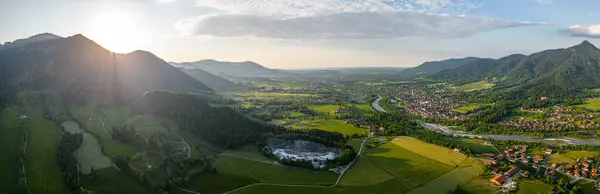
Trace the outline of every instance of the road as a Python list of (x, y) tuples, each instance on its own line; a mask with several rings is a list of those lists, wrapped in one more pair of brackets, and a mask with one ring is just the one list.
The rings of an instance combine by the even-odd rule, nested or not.
[(383, 112), (387, 112), (386, 110), (382, 108), (379, 104), (380, 103), (378, 102), (384, 98), (382, 96), (378, 94), (377, 96), (379, 97), (372, 103), (372, 107), (378, 111)]
[[(362, 143), (358, 153), (354, 160), (349, 164), (346, 167), (340, 174), (338, 178), (334, 184), (328, 186), (326, 185), (308, 185), (288, 184), (266, 183), (258, 183), (252, 184), (237, 188), (236, 189), (225, 192), (223, 193), (226, 194), (231, 193), (253, 186), (263, 185), (276, 186), (297, 187), (308, 187), (325, 188), (329, 188), (337, 186), (345, 172), (355, 163), (362, 154), (362, 151), (367, 140), (373, 136), (368, 136), (368, 137), (364, 139)], [(251, 160), (255, 161), (268, 163), (269, 162), (262, 161), (236, 156), (233, 157), (237, 157)], [(229, 156), (234, 156), (232, 155), (226, 155)], [(226, 154), (221, 154), (224, 155)]]

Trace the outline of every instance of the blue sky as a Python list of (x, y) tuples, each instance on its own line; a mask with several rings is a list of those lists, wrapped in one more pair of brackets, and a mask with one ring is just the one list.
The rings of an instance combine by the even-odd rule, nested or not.
[(255, 61), (269, 67), (290, 69), (350, 66), (414, 66), (426, 61), (470, 56), (487, 57), (499, 57), (516, 53), (528, 54), (547, 49), (569, 47), (587, 39), (594, 44), (600, 45), (600, 4), (598, 0), (269, 0), (53, 0), (32, 1), (28, 0), (0, 0), (0, 25), (3, 29), (0, 35), (0, 42), (10, 41), (45, 32), (66, 36), (81, 33), (114, 52), (130, 52), (137, 49), (149, 51), (168, 61), (193, 61), (203, 59), (212, 59), (228, 61)]

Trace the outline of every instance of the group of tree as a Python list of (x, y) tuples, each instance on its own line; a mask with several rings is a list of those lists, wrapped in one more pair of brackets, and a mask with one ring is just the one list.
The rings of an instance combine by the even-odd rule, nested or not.
[(77, 134), (63, 133), (60, 144), (57, 151), (57, 163), (61, 170), (62, 176), (65, 184), (69, 190), (69, 193), (79, 193), (81, 190), (81, 183), (79, 177), (79, 169), (77, 161), (73, 154), (75, 150), (79, 148), (83, 142), (83, 135), (80, 133)]

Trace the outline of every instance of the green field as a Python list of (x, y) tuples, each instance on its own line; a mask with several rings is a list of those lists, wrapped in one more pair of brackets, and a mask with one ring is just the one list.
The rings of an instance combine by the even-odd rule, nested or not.
[(547, 193), (554, 188), (554, 186), (535, 180), (520, 180), (518, 183), (518, 189), (517, 194), (523, 194), (542, 193)]
[(448, 165), (455, 166), (461, 163), (466, 157), (465, 155), (458, 153), (444, 147), (426, 143), (411, 137), (401, 136), (396, 138), (391, 142), (403, 148), (411, 151), (420, 155)]
[(462, 139), (457, 139), (453, 140), (453, 143), (462, 146), (468, 147), (472, 152), (473, 153), (477, 154), (490, 153), (497, 153), (497, 150), (492, 146), (483, 144), (484, 140), (478, 139), (470, 139), (460, 138)]
[[(204, 173), (191, 180), (184, 188), (189, 190), (198, 191), (202, 193), (211, 194), (221, 194), (228, 191), (258, 182), (256, 180), (249, 178), (238, 176), (225, 174), (213, 173)], [(184, 191), (176, 192), (171, 192), (169, 193), (182, 194), (190, 194)], [(175, 187), (173, 190), (177, 190)]]
[(458, 86), (454, 86), (451, 88), (454, 88), (458, 90), (467, 91), (465, 92), (476, 91), (481, 90), (488, 89), (494, 86), (494, 84), (486, 81), (478, 81), (480, 82), (475, 82), (463, 85)]
[(594, 185), (594, 182), (582, 180), (575, 183), (576, 186), (580, 186), (582, 188), (583, 194), (600, 194), (600, 191), (597, 190)]
[(22, 128), (22, 120), (18, 119), (20, 115), (18, 106), (12, 106), (0, 111), (0, 174), (2, 175), (0, 178), (0, 187), (4, 192), (11, 193), (17, 193), (19, 189), (17, 184), (19, 171), (18, 168), (18, 156), (21, 152), (20, 147), (21, 142), (20, 139)]
[(597, 156), (600, 155), (600, 152), (596, 151), (567, 151), (566, 153), (556, 154), (550, 155), (550, 158), (548, 159), (548, 163), (551, 164), (554, 162), (556, 162), (560, 164), (566, 163), (567, 164), (571, 164), (575, 163), (578, 159), (588, 158), (592, 158)]
[(341, 106), (337, 105), (310, 105), (309, 108), (310, 109), (316, 112), (318, 115), (323, 116), (334, 116), (335, 114), (335, 110), (336, 110)]
[(252, 144), (249, 144), (235, 150), (229, 150), (223, 153), (224, 154), (228, 154), (256, 160), (269, 162), (273, 162), (274, 160), (265, 156), (262, 154), (257, 146)]
[(36, 105), (32, 106), (28, 103), (27, 113), (29, 118), (25, 119), (26, 124), (26, 128), (29, 134), (25, 159), (27, 179), (29, 183), (30, 188), (33, 193), (65, 193), (66, 189), (63, 182), (61, 171), (56, 161), (57, 148), (60, 143), (61, 134), (57, 125), (43, 118), (43, 114), (41, 105)]
[(596, 99), (598, 100), (593, 100), (585, 101), (585, 103), (580, 105), (577, 105), (574, 107), (581, 108), (595, 110), (600, 110), (600, 99)]
[(372, 115), (372, 113), (373, 113), (371, 104), (352, 104), (351, 110), (356, 113), (360, 115)]
[(299, 169), (266, 163), (228, 156), (221, 156), (214, 161), (213, 165), (217, 170), (218, 173), (245, 177), (257, 180), (260, 182), (270, 183), (293, 184), (329, 185), (333, 184), (337, 180), (337, 174), (329, 172), (319, 172)]
[(459, 167), (443, 175), (428, 183), (423, 186), (409, 192), (409, 194), (418, 194), (441, 193), (445, 193), (452, 190), (456, 189), (457, 185), (465, 184), (475, 177), (476, 177), (483, 172), (483, 168), (486, 162), (475, 158), (469, 157), (462, 162)]
[(492, 106), (492, 104), (484, 103), (471, 103), (464, 105), (460, 107), (453, 109), (452, 110), (452, 111), (460, 113), (464, 113), (463, 114), (468, 112), (471, 111), (485, 107), (490, 106)]
[(455, 194), (490, 194), (495, 193), (498, 189), (498, 187), (491, 184), (490, 179), (493, 178), (493, 175), (489, 175), (485, 176), (480, 176), (473, 179), (465, 184), (461, 185), (460, 186), (460, 190), (456, 192), (453, 193)]
[(378, 184), (394, 178), (394, 177), (379, 168), (373, 164), (367, 159), (361, 156), (353, 166), (349, 169), (346, 172), (340, 181), (339, 186), (365, 186)]
[(152, 193), (152, 190), (146, 188), (142, 185), (136, 180), (130, 176), (111, 167), (105, 169), (99, 170), (99, 177), (93, 180), (88, 179), (85, 175), (81, 177), (81, 181), (83, 185), (86, 189), (94, 191), (97, 194), (118, 194), (141, 193)]
[(158, 118), (150, 115), (137, 115), (127, 119), (125, 123), (126, 127), (131, 127), (131, 126), (135, 127), (135, 131), (143, 137), (147, 138), (153, 133), (162, 133), (160, 132), (166, 133), (170, 130), (175, 130), (177, 127), (175, 123), (167, 119)]
[(369, 150), (366, 158), (376, 166), (382, 170), (395, 177), (398, 182), (397, 187), (390, 193), (405, 193), (414, 189), (420, 187), (455, 168), (454, 167), (431, 159), (403, 148), (391, 142), (389, 142), (379, 147)]
[(366, 135), (369, 131), (365, 128), (360, 128), (356, 127), (351, 124), (347, 124), (342, 121), (338, 120), (330, 119), (324, 120), (312, 120), (290, 121), (286, 122), (286, 125), (291, 125), (292, 128), (312, 128), (324, 130), (324, 131), (337, 132), (341, 133), (347, 136), (351, 136), (355, 134), (360, 135)]
[(113, 159), (117, 157), (130, 157), (136, 154), (138, 151), (135, 147), (122, 143), (110, 138), (109, 134), (112, 129), (106, 121), (103, 126), (100, 115), (95, 114), (91, 107), (75, 106), (69, 107), (69, 112), (82, 124), (82, 128), (89, 133), (94, 135), (98, 140), (103, 149), (103, 152), (109, 157)]

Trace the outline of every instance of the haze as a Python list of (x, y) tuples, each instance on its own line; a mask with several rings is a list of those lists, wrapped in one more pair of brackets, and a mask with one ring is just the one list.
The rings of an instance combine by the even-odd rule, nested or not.
[(415, 66), (426, 61), (471, 56), (495, 58), (515, 53), (528, 54), (549, 48), (560, 48), (576, 44), (585, 39), (596, 45), (600, 44), (600, 26), (599, 1), (531, 0), (482, 1), (476, 0), (367, 0), (361, 1), (341, 0), (197, 0), (130, 0), (126, 1), (98, 0), (76, 1), (68, 0), (46, 1), (23, 1), (10, 0), (0, 2), (0, 25), (4, 29), (0, 36), (0, 43), (41, 33), (49, 32), (65, 37), (80, 33), (112, 51), (125, 53), (137, 50), (147, 50), (168, 61), (183, 62), (211, 59), (226, 61), (254, 61), (268, 67), (287, 69), (370, 66), (393, 66), (404, 67)]

